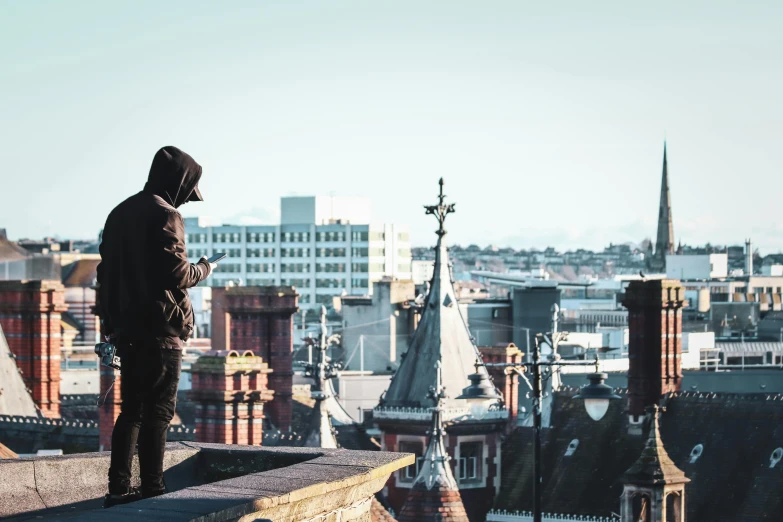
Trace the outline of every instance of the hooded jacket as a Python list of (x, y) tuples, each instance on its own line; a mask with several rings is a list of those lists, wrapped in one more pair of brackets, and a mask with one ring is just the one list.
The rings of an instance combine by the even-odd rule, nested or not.
[(167, 146), (159, 150), (154, 157), (147, 182), (143, 190), (122, 202), (109, 214), (104, 228), (100, 247), (101, 261), (97, 268), (97, 308), (102, 322), (102, 334), (129, 340), (155, 340), (163, 348), (181, 348), (183, 342), (191, 336), (193, 329), (193, 312), (187, 289), (195, 286), (210, 274), (208, 262), (192, 264), (188, 261), (185, 245), (184, 222), (177, 208), (189, 201), (203, 201), (198, 185), (202, 172), (201, 166), (187, 154), (175, 147)]

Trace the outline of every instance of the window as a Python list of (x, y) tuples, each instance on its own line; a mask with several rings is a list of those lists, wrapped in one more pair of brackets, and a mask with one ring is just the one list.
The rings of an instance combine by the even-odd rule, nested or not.
[(310, 248), (285, 248), (281, 250), (281, 257), (292, 257), (299, 258), (310, 257)]
[(311, 279), (296, 278), (291, 279), (281, 279), (281, 285), (286, 286), (290, 286), (298, 288), (310, 288), (311, 284)]
[(368, 271), (368, 264), (366, 263), (353, 263), (351, 266), (351, 271), (354, 273), (367, 273)]
[(400, 248), (402, 249), (398, 249), (398, 253), (399, 257), (408, 258), (412, 256), (412, 253), (410, 248)]
[(247, 257), (275, 257), (275, 248), (266, 248), (262, 249), (258, 248), (247, 248), (246, 253)]
[(401, 241), (408, 242), (409, 240), (409, 233), (405, 232), (402, 232), (398, 234), (398, 240)]
[(237, 264), (227, 263), (219, 263), (215, 271), (217, 273), (241, 273), (241, 265)]
[(346, 272), (344, 263), (316, 263), (316, 272), (329, 273), (342, 273)]
[(413, 453), (416, 457), (416, 462), (401, 470), (399, 478), (401, 482), (413, 482), (417, 475), (420, 469), (423, 453), (423, 446), (421, 441), (400, 441), (398, 444), (398, 451), (404, 453)]
[(310, 242), (310, 232), (286, 232), (281, 234), (281, 238), (283, 242)]
[(311, 302), (309, 294), (304, 294), (299, 296), (299, 303), (302, 304), (308, 304)]
[(275, 233), (253, 232), (248, 232), (246, 235), (246, 241), (249, 243), (270, 243), (275, 242)]
[(483, 442), (462, 442), (459, 447), (459, 455), (457, 474), (460, 482), (472, 482), (482, 480), (483, 454)]
[(316, 279), (316, 288), (326, 288), (339, 289), (345, 287), (345, 279), (333, 278), (327, 279)]
[(240, 258), (241, 256), (241, 249), (235, 248), (237, 249), (228, 249), (226, 253), (229, 258)]
[(248, 263), (246, 266), (246, 271), (249, 273), (260, 273), (258, 272), (273, 273), (275, 270), (275, 265), (271, 263)]
[(364, 242), (368, 241), (368, 232), (364, 231), (353, 231), (351, 237), (353, 242)]
[(318, 232), (316, 235), (316, 240), (319, 242), (338, 242), (345, 241), (345, 231), (326, 231), (324, 232)]
[(385, 250), (382, 248), (370, 248), (369, 251), (369, 256), (372, 257), (381, 257), (385, 256)]
[(369, 288), (368, 279), (352, 279), (352, 287), (356, 289), (361, 288)]
[(380, 272), (384, 272), (385, 270), (385, 265), (382, 263), (370, 263), (369, 266), (369, 272), (373, 272), (375, 273)]
[(372, 241), (383, 241), (385, 238), (385, 233), (383, 232), (370, 232), (369, 235), (369, 240)]
[(368, 252), (369, 252), (368, 248), (364, 247), (355, 247), (351, 249), (351, 253), (352, 257), (368, 257)]
[(310, 265), (307, 263), (290, 263), (286, 264), (281, 264), (281, 272), (290, 272), (294, 273), (309, 272), (310, 270)]
[(397, 268), (398, 268), (398, 273), (406, 273), (411, 271), (411, 266), (408, 264), (399, 264)]
[(207, 234), (203, 233), (193, 233), (187, 235), (187, 242), (190, 243), (206, 243), (207, 241)]
[(344, 248), (320, 248), (316, 249), (316, 253), (317, 257), (344, 257), (346, 249)]
[(316, 302), (317, 304), (328, 305), (332, 305), (333, 303), (333, 296), (331, 295), (317, 295), (316, 298)]

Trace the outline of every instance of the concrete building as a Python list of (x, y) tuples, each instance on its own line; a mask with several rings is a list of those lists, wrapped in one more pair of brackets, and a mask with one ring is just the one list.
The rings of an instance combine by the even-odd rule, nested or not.
[(711, 279), (726, 278), (728, 275), (728, 254), (707, 254), (703, 255), (666, 255), (666, 277), (670, 279), (688, 280), (693, 279)]
[(418, 312), (414, 303), (415, 291), (413, 281), (409, 280), (402, 281), (389, 279), (385, 279), (373, 284), (374, 290), (372, 296), (346, 296), (341, 299), (343, 319), (342, 344), (346, 354), (345, 368), (351, 370), (379, 372), (386, 372), (398, 368), (400, 355), (407, 352), (411, 335), (415, 329)]
[(372, 293), (372, 283), (386, 277), (411, 279), (411, 253), (408, 227), (399, 225), (371, 223), (368, 202), (354, 198), (284, 197), (281, 201), (281, 223), (277, 225), (258, 226), (230, 225), (213, 226), (204, 218), (185, 218), (189, 259), (195, 262), (202, 256), (209, 256), (216, 252), (226, 252), (228, 256), (207, 283), (213, 286), (240, 285), (271, 285), (294, 286), (300, 294), (300, 303), (303, 308), (312, 308), (321, 304), (331, 306), (333, 297), (343, 295), (368, 295)]

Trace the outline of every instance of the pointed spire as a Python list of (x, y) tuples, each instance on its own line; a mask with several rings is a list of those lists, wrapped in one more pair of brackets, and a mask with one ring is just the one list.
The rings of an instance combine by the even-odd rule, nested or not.
[(658, 227), (655, 248), (653, 268), (660, 270), (665, 269), (666, 255), (675, 253), (675, 248), (671, 202), (671, 198), (668, 173), (667, 150), (666, 142), (664, 142), (664, 148), (661, 187), (659, 206)]
[[(438, 204), (425, 206), (426, 215), (435, 215), (438, 222), (434, 269), (429, 291), (425, 300), (419, 325), (415, 331), (409, 348), (392, 380), (385, 396), (383, 405), (376, 409), (375, 418), (382, 418), (384, 408), (427, 408), (432, 405), (427, 398), (427, 391), (436, 382), (435, 363), (441, 360), (445, 379), (444, 384), (447, 389), (458, 391), (469, 385), (468, 376), (474, 372), (474, 362), (480, 355), (472, 340), (469, 330), (460, 310), (454, 287), (445, 239), (446, 234), (445, 223), (447, 216), (455, 211), (455, 204), (446, 202), (443, 178), (439, 180)], [(467, 407), (464, 400), (448, 399), (449, 407)], [(482, 365), (480, 372), (487, 373)]]
[(647, 411), (651, 410), (651, 423), (648, 437), (645, 447), (640, 456), (630, 469), (624, 474), (624, 482), (628, 484), (650, 486), (669, 484), (684, 484), (690, 482), (683, 472), (672, 461), (665, 449), (660, 435), (659, 418), (659, 412), (663, 410), (657, 405), (653, 405)]
[(436, 375), (436, 383), (430, 390), (428, 397), (436, 403), (432, 410), (432, 420), (427, 449), (422, 460), (420, 470), (408, 495), (398, 518), (398, 522), (420, 522), (426, 520), (433, 520), (432, 516), (436, 513), (442, 517), (438, 520), (442, 522), (468, 522), (468, 520), (457, 484), (449, 464), (450, 458), (447, 453), (444, 440), (445, 432), (442, 419), (443, 405), (446, 395), (442, 383), (442, 366), (439, 360), (435, 365)]

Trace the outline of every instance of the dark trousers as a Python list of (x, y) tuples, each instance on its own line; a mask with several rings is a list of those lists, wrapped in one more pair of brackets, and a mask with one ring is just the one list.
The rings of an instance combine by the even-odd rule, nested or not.
[(138, 448), (142, 493), (145, 497), (158, 495), (166, 491), (163, 476), (163, 459), (168, 428), (175, 412), (176, 396), (180, 375), (182, 355), (181, 350), (160, 348), (156, 340), (146, 341), (121, 341), (116, 344), (121, 358), (121, 412), (113, 429), (111, 459), (109, 474), (109, 492), (113, 494), (124, 494), (131, 487), (131, 468), (134, 451), (138, 440)]

